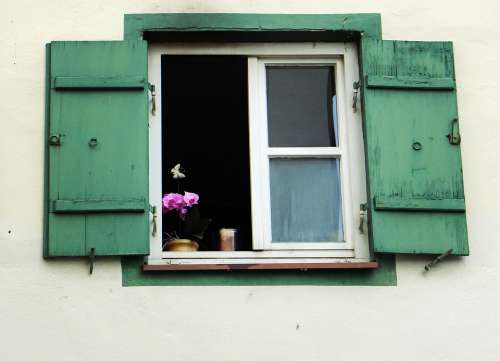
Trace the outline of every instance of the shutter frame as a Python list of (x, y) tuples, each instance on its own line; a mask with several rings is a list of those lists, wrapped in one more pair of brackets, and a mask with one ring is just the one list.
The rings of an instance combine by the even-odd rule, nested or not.
[(133, 255), (149, 255), (149, 234), (148, 123), (147, 52), (147, 42), (140, 40), (128, 41), (68, 41), (47, 43), (46, 92), (45, 180), (44, 257), (77, 256), (88, 256), (92, 248), (97, 256)]
[(454, 123), (458, 120), (452, 42), (392, 41), (361, 37), (362, 98), (363, 102), (363, 126), (367, 175), (369, 230), (374, 252), (425, 254), (440, 254), (452, 249), (453, 255), (469, 255), (467, 235), (465, 205), (459, 142), (453, 142), (447, 135), (454, 132)]

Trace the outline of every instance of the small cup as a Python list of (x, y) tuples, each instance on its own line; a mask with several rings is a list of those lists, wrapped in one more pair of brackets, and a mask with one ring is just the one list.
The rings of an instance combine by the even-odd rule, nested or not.
[(223, 228), (219, 230), (220, 242), (220, 251), (235, 251), (236, 237), (237, 233), (237, 229)]

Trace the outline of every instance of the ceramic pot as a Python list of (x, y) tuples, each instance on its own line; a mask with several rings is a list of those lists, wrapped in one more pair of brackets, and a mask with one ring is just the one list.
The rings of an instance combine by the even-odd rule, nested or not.
[(196, 242), (188, 239), (175, 239), (167, 241), (166, 246), (166, 250), (176, 252), (174, 251), (181, 252), (194, 252), (198, 250), (199, 246), (200, 245)]

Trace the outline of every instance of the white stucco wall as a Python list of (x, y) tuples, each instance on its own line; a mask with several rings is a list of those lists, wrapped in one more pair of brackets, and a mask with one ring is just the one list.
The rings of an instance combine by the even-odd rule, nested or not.
[[(211, 1), (56, 0), (52, 1), (2, 0), (0, 15), (0, 356), (0, 360), (253, 360), (361, 360), (365, 361), (500, 360), (500, 149), (499, 145), (500, 47), (500, 4), (494, 1), (385, 0), (364, 2), (345, 0), (279, 1), (275, 0)], [(146, 287), (122, 288), (119, 260), (98, 261), (96, 273), (90, 278), (84, 261), (44, 261), (41, 256), (42, 238), (43, 142), (44, 116), (44, 44), (52, 40), (92, 40), (121, 39), (123, 34), (123, 13), (206, 12), (342, 13), (377, 12), (382, 14), (384, 39), (450, 40), (454, 42), (468, 224), (471, 256), (461, 259), (448, 259), (426, 275), (421, 272), (429, 257), (399, 257), (397, 261), (398, 286), (394, 287)]]

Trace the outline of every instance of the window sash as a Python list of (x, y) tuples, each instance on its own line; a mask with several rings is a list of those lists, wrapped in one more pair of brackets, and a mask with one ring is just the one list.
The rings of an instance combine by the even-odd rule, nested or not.
[[(348, 140), (346, 135), (345, 116), (342, 108), (344, 104), (344, 68), (342, 59), (337, 57), (325, 58), (286, 58), (250, 57), (248, 62), (249, 102), (249, 112), (251, 147), (252, 203), (253, 246), (254, 250), (274, 250), (323, 249), (327, 250), (338, 249), (354, 249), (353, 241), (349, 235), (352, 227), (352, 222), (348, 216), (351, 212), (351, 204), (349, 182), (348, 156), (344, 150)], [(272, 242), (270, 178), (270, 158), (332, 158), (340, 160), (340, 165), (342, 224), (344, 231), (344, 242)], [(337, 99), (337, 119), (339, 132), (338, 136), (339, 144), (335, 147), (268, 147), (268, 131), (266, 77), (266, 66), (310, 66), (330, 66), (334, 67)]]
[[(161, 54), (180, 55), (248, 55), (249, 87), (250, 150), (252, 157), (262, 155), (255, 146), (256, 137), (252, 121), (259, 110), (255, 101), (257, 88), (251, 85), (250, 81), (258, 83), (258, 79), (251, 77), (256, 75), (252, 62), (256, 62), (259, 57), (269, 59), (274, 63), (284, 60), (283, 64), (290, 60), (302, 64), (325, 64), (337, 63), (336, 71), (338, 107), (348, 111), (351, 106), (350, 100), (352, 96), (352, 83), (359, 80), (359, 73), (356, 43), (237, 43), (215, 44), (198, 43), (188, 44), (173, 43), (159, 44), (152, 43), (149, 47), (148, 59), (149, 71), (149, 81), (157, 86), (157, 108), (156, 115), (150, 115), (150, 203), (161, 211), (161, 108), (161, 79)], [(344, 236), (349, 244), (348, 249), (314, 250), (309, 247), (305, 249), (261, 251), (259, 247), (263, 240), (262, 236), (255, 231), (259, 228), (254, 217), (262, 213), (260, 209), (255, 208), (254, 193), (259, 191), (259, 184), (254, 182), (255, 173), (252, 165), (252, 218), (254, 251), (246, 252), (244, 256), (249, 259), (267, 258), (279, 260), (308, 257), (316, 258), (327, 257), (354, 258), (358, 260), (370, 259), (367, 234), (358, 232), (359, 211), (358, 204), (366, 202), (364, 159), (361, 124), (361, 114), (358, 103), (358, 112), (347, 111), (346, 119), (339, 123), (340, 133), (346, 135), (355, 140), (348, 143), (339, 138), (339, 145), (343, 147), (344, 154), (337, 147), (292, 149), (268, 149), (267, 159), (286, 157), (342, 158), (341, 166), (346, 161), (348, 153), (355, 159), (355, 166), (348, 170), (353, 175), (350, 179), (354, 190), (350, 196), (352, 207), (344, 201), (343, 215), (345, 219)], [(148, 261), (174, 258), (179, 260), (196, 258), (213, 259), (215, 263), (222, 258), (232, 258), (227, 252), (193, 252), (192, 254), (168, 252), (163, 252), (161, 238), (161, 222), (158, 222), (158, 231), (156, 236), (151, 238), (151, 251)], [(348, 64), (341, 72), (338, 67), (339, 63)], [(237, 257), (241, 257), (241, 252), (230, 252)], [(262, 139), (267, 140), (267, 134)]]

